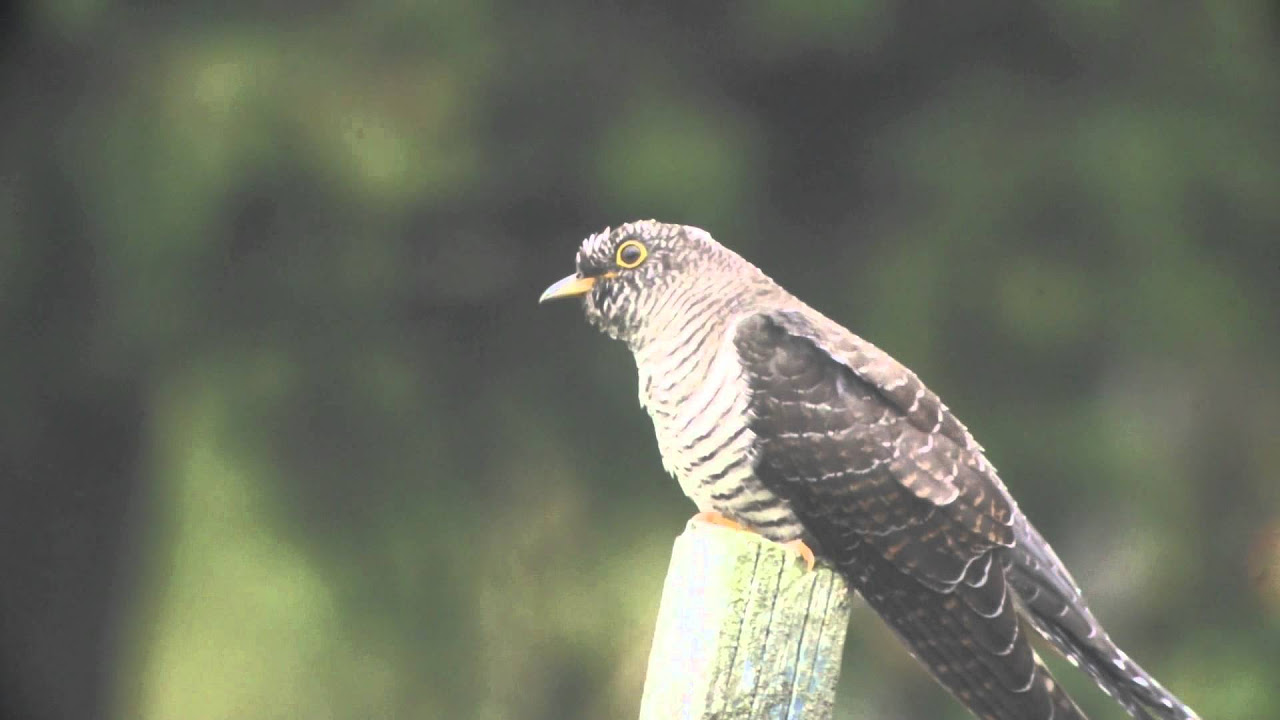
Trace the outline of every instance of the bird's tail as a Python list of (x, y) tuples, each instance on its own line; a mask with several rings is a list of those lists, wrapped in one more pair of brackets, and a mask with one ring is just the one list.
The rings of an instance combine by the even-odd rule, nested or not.
[(1087, 720), (1034, 652), (1018, 618), (1018, 609), (998, 561), (991, 554), (948, 593), (931, 589), (910, 578), (875, 553), (869, 552), (848, 558), (841, 567), (866, 601), (892, 628), (918, 660), (976, 716), (990, 720)]
[(1033, 625), (1068, 661), (1084, 670), (1102, 690), (1113, 697), (1135, 718), (1142, 720), (1200, 720), (1195, 712), (1183, 703), (1115, 645), (1084, 603), (1078, 588), (1056, 556), (1034, 528), (1023, 520), (1008, 577)]

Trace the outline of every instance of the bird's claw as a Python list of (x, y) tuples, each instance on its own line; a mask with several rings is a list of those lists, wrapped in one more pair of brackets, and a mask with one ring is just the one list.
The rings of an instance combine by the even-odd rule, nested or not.
[(703, 511), (694, 515), (690, 521), (698, 521), (735, 530), (751, 532), (750, 530), (741, 524), (716, 511)]
[(796, 539), (782, 544), (784, 547), (797, 553), (804, 562), (806, 566), (806, 571), (811, 571), (815, 568), (816, 561), (814, 553), (802, 539)]
[[(715, 511), (702, 511), (692, 516), (691, 521), (698, 521), (735, 530), (747, 532), (754, 532), (749, 528)], [(786, 548), (797, 553), (805, 564), (807, 571), (812, 571), (817, 563), (814, 553), (802, 539), (796, 539), (782, 544)]]

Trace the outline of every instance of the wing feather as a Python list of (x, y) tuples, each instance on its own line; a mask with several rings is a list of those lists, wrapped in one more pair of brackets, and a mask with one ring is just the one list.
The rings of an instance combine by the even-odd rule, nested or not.
[(1016, 505), (962, 425), (914, 375), (873, 346), (842, 329), (835, 341), (794, 312), (760, 313), (740, 322), (734, 340), (753, 392), (753, 427), (763, 450), (760, 461), (781, 486), (776, 490), (814, 516), (833, 517), (925, 583), (941, 589), (951, 589), (990, 548), (1013, 546)]
[(981, 717), (1003, 720), (1042, 720), (1084, 718), (1036, 657), (1022, 628), (1008, 574), (1020, 516), (1013, 501), (967, 431), (919, 380), (887, 355), (838, 326), (822, 328), (794, 311), (757, 314), (739, 322), (734, 340), (751, 392), (751, 426), (756, 442), (756, 476), (774, 492), (787, 499), (823, 554), (834, 561), (935, 677)]

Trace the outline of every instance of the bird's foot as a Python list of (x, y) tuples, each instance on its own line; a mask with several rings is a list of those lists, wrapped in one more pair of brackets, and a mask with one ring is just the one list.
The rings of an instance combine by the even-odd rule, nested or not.
[(690, 521), (698, 521), (735, 530), (750, 532), (750, 530), (741, 524), (716, 511), (703, 511), (694, 515)]
[(795, 539), (782, 544), (784, 547), (797, 553), (804, 562), (806, 566), (807, 571), (813, 571), (816, 562), (814, 553), (802, 539)]
[[(749, 528), (715, 511), (702, 511), (692, 517), (691, 521), (699, 521), (744, 532), (754, 532)], [(812, 571), (816, 563), (815, 555), (803, 540), (796, 539), (781, 544), (789, 550), (796, 552), (805, 564), (807, 571)]]

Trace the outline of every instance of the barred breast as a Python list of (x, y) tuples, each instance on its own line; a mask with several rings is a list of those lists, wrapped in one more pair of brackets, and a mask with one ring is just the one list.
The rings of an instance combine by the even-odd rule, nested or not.
[(801, 537), (805, 531), (786, 500), (769, 491), (755, 476), (754, 435), (748, 427), (749, 390), (732, 338), (737, 323), (732, 315), (732, 300), (703, 291), (699, 294), (674, 292), (652, 310), (661, 321), (651, 317), (652, 339), (632, 346), (638, 370), (640, 402), (652, 419), (664, 466), (701, 511), (716, 511), (775, 541), (784, 542)]

